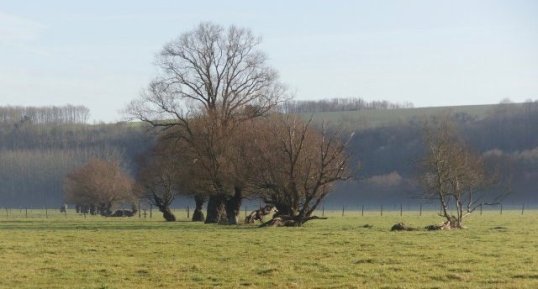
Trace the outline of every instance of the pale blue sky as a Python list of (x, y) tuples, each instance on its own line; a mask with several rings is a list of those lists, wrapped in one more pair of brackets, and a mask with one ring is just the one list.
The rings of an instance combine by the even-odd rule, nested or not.
[(40, 1), (0, 0), (0, 105), (41, 105), (82, 104), (90, 107), (93, 120), (115, 121), (123, 119), (119, 111), (143, 89), (156, 72), (154, 56), (167, 41), (205, 21), (226, 25), (233, 24), (250, 28), (263, 38), (262, 48), (298, 99), (314, 99), (338, 97), (360, 97), (370, 100), (384, 99), (396, 102), (411, 101), (417, 106), (433, 106), (496, 103), (505, 98), (520, 101), (538, 98), (538, 1), (311, 1)]

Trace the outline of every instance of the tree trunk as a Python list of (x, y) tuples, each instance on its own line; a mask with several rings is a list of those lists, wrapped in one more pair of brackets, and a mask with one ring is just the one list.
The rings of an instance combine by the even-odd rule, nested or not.
[(159, 211), (163, 213), (163, 217), (166, 221), (171, 222), (177, 221), (175, 216), (171, 211), (169, 206), (170, 204), (169, 203), (164, 201), (164, 199), (160, 197), (155, 193), (153, 191), (153, 199), (156, 206), (158, 207)]
[(169, 207), (158, 207), (159, 209), (163, 214), (163, 218), (168, 222), (172, 222), (176, 221), (176, 217), (175, 216), (171, 211)]
[(205, 217), (202, 210), (203, 210), (203, 206), (206, 200), (206, 199), (203, 195), (197, 194), (194, 196), (195, 204), (195, 209), (193, 213), (192, 220), (194, 222), (203, 222), (205, 221)]
[(235, 189), (234, 187), (234, 195), (226, 200), (226, 212), (228, 220), (228, 224), (231, 225), (237, 225), (238, 223), (238, 218), (242, 201), (242, 191), (240, 188), (236, 187)]
[(205, 223), (227, 223), (226, 214), (226, 200), (225, 195), (220, 194), (218, 195), (210, 195), (207, 206), (207, 211)]

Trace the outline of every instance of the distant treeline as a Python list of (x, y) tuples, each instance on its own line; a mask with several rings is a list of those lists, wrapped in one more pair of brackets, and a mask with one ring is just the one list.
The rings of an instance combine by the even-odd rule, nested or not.
[[(153, 141), (153, 137), (145, 126), (139, 123), (123, 123), (94, 125), (62, 122), (39, 123), (27, 122), (0, 122), (0, 207), (57, 207), (63, 202), (63, 182), (66, 174), (92, 157), (117, 160), (134, 176), (138, 168), (136, 159), (148, 150)], [(351, 163), (354, 167), (355, 178), (341, 187), (326, 200), (327, 205), (373, 203), (420, 202), (412, 199), (421, 190), (416, 181), (417, 162), (424, 153), (421, 118), (411, 118), (381, 126), (357, 129), (349, 143), (349, 151), (353, 159)], [(488, 113), (480, 116), (459, 112), (454, 107), (452, 115), (468, 145), (485, 156), (493, 166), (512, 178), (510, 188), (513, 192), (512, 200), (538, 202), (538, 101), (521, 104), (505, 104), (493, 105)], [(356, 123), (345, 123), (346, 127), (361, 125)], [(343, 122), (350, 122), (354, 120), (342, 118)], [(422, 109), (414, 109), (420, 116)], [(335, 126), (344, 126), (336, 121)], [(385, 116), (388, 112), (379, 112)]]
[(80, 106), (67, 105), (63, 106), (50, 106), (44, 107), (22, 106), (0, 106), (0, 123), (5, 124), (12, 124), (28, 122), (35, 124), (80, 124), (85, 123), (89, 120), (90, 111), (86, 106)]
[[(360, 163), (360, 168), (357, 172), (356, 179), (342, 187), (339, 192), (329, 197), (328, 202), (347, 203), (373, 202), (378, 204), (388, 200), (392, 202), (408, 201), (420, 194), (421, 189), (417, 182), (416, 173), (425, 150), (423, 142), (423, 127), (422, 123), (425, 119), (410, 118), (408, 121), (356, 131), (350, 143), (350, 150), (355, 164)], [(459, 129), (461, 136), (471, 149), (484, 155), (491, 170), (497, 170), (496, 174), (503, 177), (506, 184), (500, 188), (510, 192), (509, 201), (538, 203), (538, 101), (519, 104), (506, 104), (492, 105), (490, 111), (484, 116), (478, 117), (464, 113), (452, 112), (452, 116)], [(338, 127), (339, 123), (334, 124)]]
[(403, 108), (414, 108), (413, 104), (409, 102), (403, 103), (393, 103), (385, 100), (379, 101), (369, 101), (359, 98), (331, 98), (333, 99), (315, 100), (290, 100), (281, 105), (281, 110), (285, 113), (305, 113), (328, 112), (349, 111), (372, 110), (396, 109)]
[(65, 175), (91, 158), (98, 158), (118, 161), (129, 171), (134, 173), (136, 157), (148, 148), (153, 138), (146, 133), (146, 128), (140, 124), (135, 125), (126, 123), (90, 125), (82, 123), (89, 113), (83, 113), (88, 110), (83, 107), (67, 107), (26, 108), (0, 107), (0, 113), (3, 121), (0, 121), (0, 207), (8, 206), (13, 207), (29, 207), (58, 206), (63, 202), (63, 183)]

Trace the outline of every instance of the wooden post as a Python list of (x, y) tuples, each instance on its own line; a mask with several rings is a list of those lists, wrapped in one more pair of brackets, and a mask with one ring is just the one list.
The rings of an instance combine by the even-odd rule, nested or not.
[(403, 216), (403, 205), (401, 202), (400, 207), (400, 216)]
[(322, 217), (324, 217), (325, 208), (323, 203), (322, 208)]
[(345, 208), (345, 206), (343, 206), (342, 209), (342, 218), (344, 216)]
[(46, 207), (45, 208), (45, 218), (48, 218), (48, 211)]
[(380, 215), (383, 216), (383, 205), (381, 205), (380, 208)]
[(502, 215), (503, 211), (503, 206), (501, 202), (500, 207), (500, 215)]
[(187, 219), (190, 219), (190, 208), (191, 207), (187, 206)]
[(28, 218), (28, 210), (26, 207), (25, 212), (25, 217)]
[(522, 208), (521, 215), (525, 214), (524, 213), (525, 207), (525, 203), (522, 204)]
[(138, 215), (140, 220), (141, 216), (141, 209), (142, 211), (141, 207), (140, 203), (141, 203), (139, 199), (138, 204)]
[(361, 216), (364, 216), (364, 203), (361, 207)]
[(422, 203), (420, 203), (419, 208), (419, 216), (422, 216)]

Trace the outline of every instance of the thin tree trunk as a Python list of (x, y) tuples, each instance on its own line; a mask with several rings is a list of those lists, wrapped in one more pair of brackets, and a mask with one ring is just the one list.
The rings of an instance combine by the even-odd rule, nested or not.
[(192, 220), (192, 221), (197, 222), (203, 222), (205, 221), (205, 217), (203, 211), (203, 206), (206, 200), (205, 196), (204, 196), (200, 194), (196, 194), (194, 197), (195, 203), (195, 209), (193, 213)]

